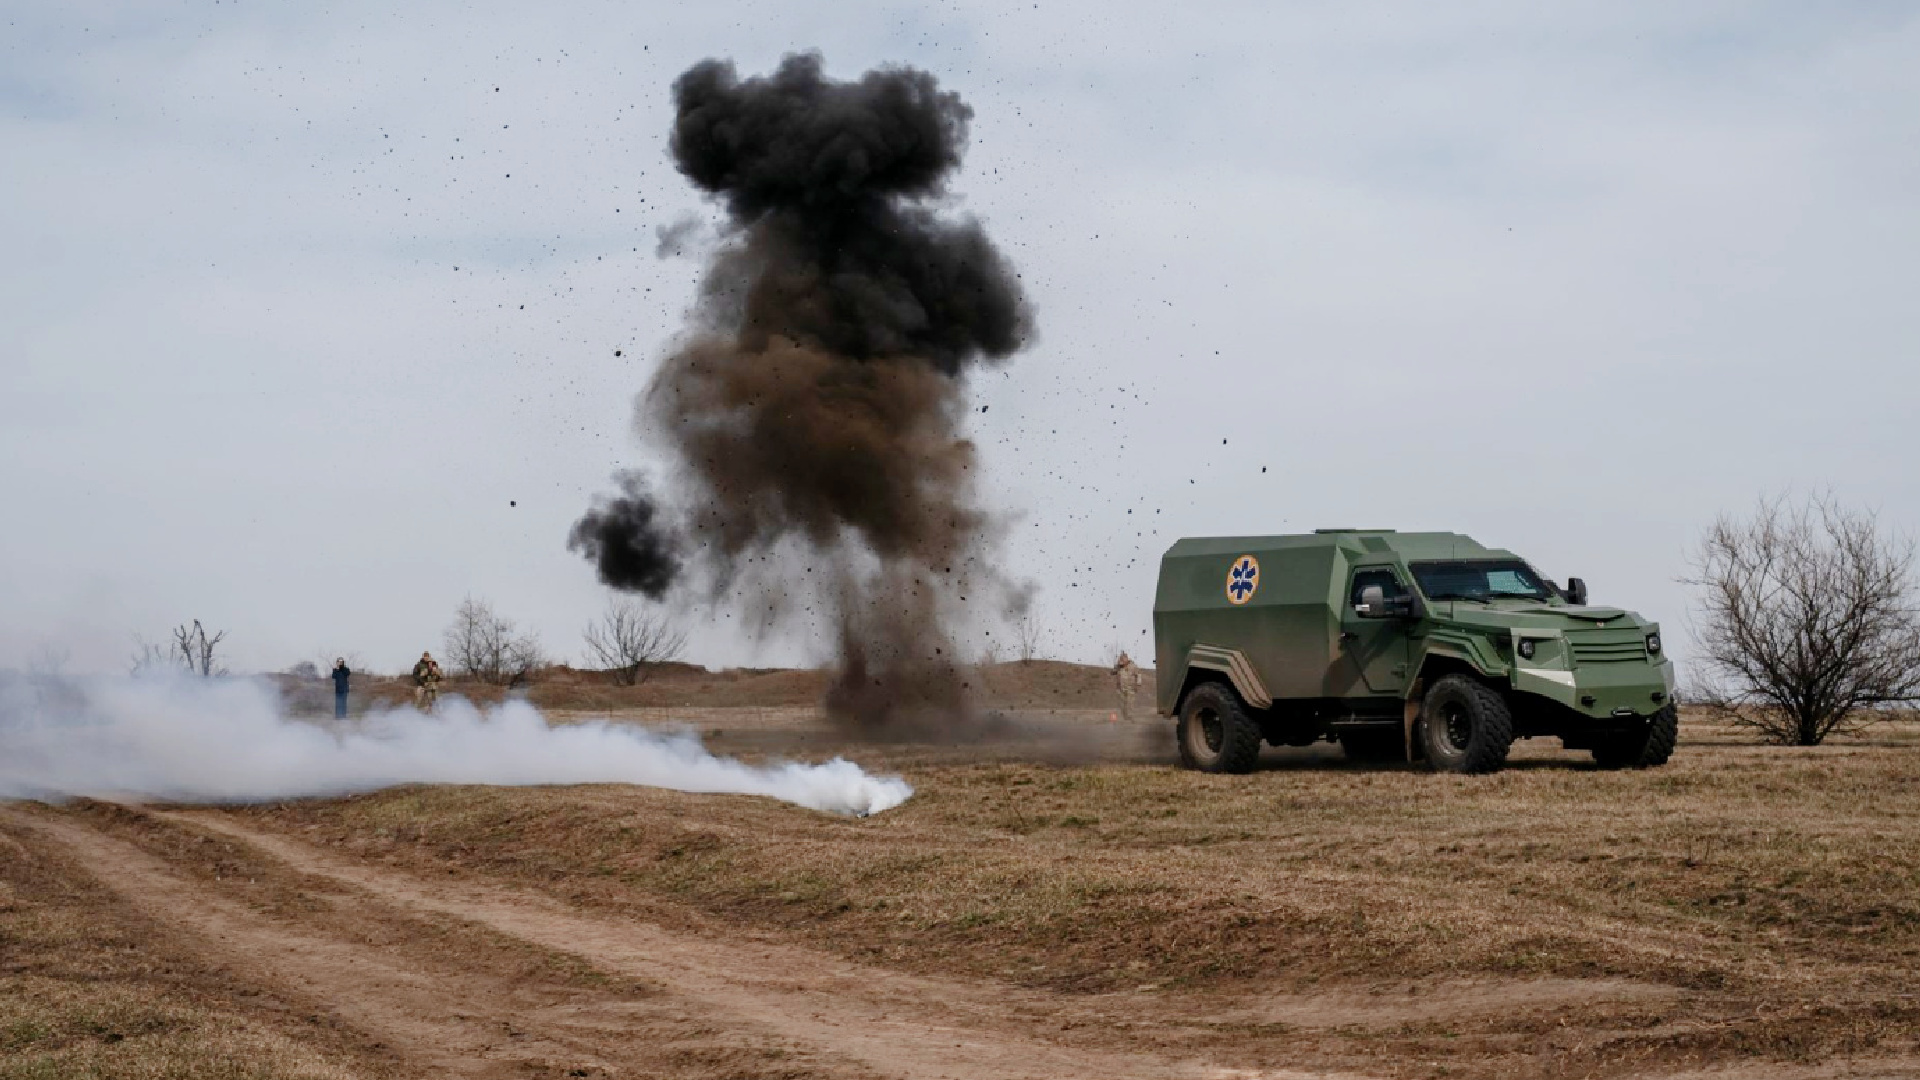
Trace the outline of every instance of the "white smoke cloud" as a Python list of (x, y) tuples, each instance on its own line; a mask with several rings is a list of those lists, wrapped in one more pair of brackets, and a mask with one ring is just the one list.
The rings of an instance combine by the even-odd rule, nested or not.
[(695, 792), (760, 794), (826, 812), (865, 814), (896, 807), (913, 793), (903, 779), (872, 776), (840, 757), (821, 764), (785, 763), (756, 767), (710, 754), (692, 733), (667, 734), (604, 722), (551, 727), (534, 707), (518, 700), (481, 710), (459, 698), (444, 699), (431, 716), (406, 708), (372, 713), (363, 720), (332, 727), (286, 718), (277, 689), (264, 680), (169, 676), (78, 680), (42, 677), (0, 679), (0, 798), (114, 795), (191, 802), (243, 802), (360, 792), (408, 782), (520, 785), (616, 782)]

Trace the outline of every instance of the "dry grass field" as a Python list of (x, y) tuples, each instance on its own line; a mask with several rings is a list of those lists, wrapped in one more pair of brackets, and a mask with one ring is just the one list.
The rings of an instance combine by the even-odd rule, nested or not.
[(0, 808), (0, 1076), (1344, 1077), (1920, 1076), (1920, 730), (1893, 726), (1819, 750), (1778, 750), (1690, 717), (1672, 765), (1648, 772), (1597, 772), (1583, 755), (1523, 743), (1507, 772), (1478, 778), (1346, 763), (1335, 750), (1271, 750), (1253, 776), (1210, 777), (1177, 770), (1161, 722), (1109, 723), (1095, 676), (1007, 715), (993, 738), (956, 746), (851, 741), (792, 703), (627, 706), (634, 723), (693, 723), (716, 751), (750, 758), (846, 756), (914, 783), (914, 799), (866, 820), (834, 817), (762, 799), (629, 788), (402, 788), (355, 798), (218, 810), (80, 804)]

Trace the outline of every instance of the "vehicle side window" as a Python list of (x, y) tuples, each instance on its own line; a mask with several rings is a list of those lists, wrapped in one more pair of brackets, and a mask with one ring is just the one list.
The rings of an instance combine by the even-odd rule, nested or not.
[(1350, 592), (1349, 603), (1351, 607), (1357, 607), (1361, 601), (1361, 594), (1367, 587), (1378, 586), (1382, 589), (1384, 598), (1391, 599), (1407, 595), (1406, 590), (1392, 570), (1383, 568), (1358, 570), (1354, 575)]

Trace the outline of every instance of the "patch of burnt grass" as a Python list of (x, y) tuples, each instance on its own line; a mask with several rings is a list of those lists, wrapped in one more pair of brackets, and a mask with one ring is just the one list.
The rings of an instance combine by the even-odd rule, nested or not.
[(322, 1019), (291, 1003), (272, 1000), (236, 985), (158, 931), (18, 821), (0, 821), (0, 1080), (61, 1077), (138, 1077), (159, 1080), (338, 1080), (395, 1075), (383, 1061), (342, 1040)]
[(904, 806), (866, 820), (842, 819), (760, 799), (605, 786), (543, 789), (420, 788), (244, 811), (262, 823), (369, 857), (516, 881), (577, 902), (723, 931), (746, 923), (833, 950), (918, 970), (968, 972), (1065, 989), (1110, 990), (1145, 983), (1194, 987), (1247, 978), (1305, 987), (1319, 980), (1484, 975), (1624, 976), (1705, 990), (1786, 985), (1793, 994), (1840, 982), (1870, 996), (1894, 991), (1920, 951), (1920, 743), (1807, 751), (1686, 742), (1667, 769), (1606, 773), (1573, 756), (1522, 748), (1511, 770), (1489, 777), (1457, 777), (1305, 759), (1237, 778), (1131, 765), (1060, 767), (1001, 762), (925, 766), (908, 772), (918, 794)]

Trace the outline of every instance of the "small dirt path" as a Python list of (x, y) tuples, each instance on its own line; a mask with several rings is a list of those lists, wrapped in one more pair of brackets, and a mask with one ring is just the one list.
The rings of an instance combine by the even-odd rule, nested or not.
[(590, 1048), (528, 1031), (515, 1010), (502, 1009), (497, 987), (475, 980), (448, 980), (360, 943), (295, 931), (175, 872), (136, 846), (69, 819), (40, 814), (11, 816), (65, 847), (87, 871), (159, 925), (198, 940), (210, 958), (258, 985), (281, 986), (325, 1007), (427, 1077), (520, 1077), (531, 1062), (572, 1061), (588, 1069), (615, 1064)]
[[(776, 1075), (944, 1080), (1154, 1080), (1258, 1077), (1318, 1080), (1326, 1073), (1230, 1071), (1189, 1055), (1114, 1052), (1051, 1042), (1034, 1034), (1115, 1020), (1112, 1009), (1000, 985), (930, 978), (864, 967), (804, 949), (765, 943), (731, 944), (675, 934), (647, 923), (579, 913), (547, 898), (471, 882), (428, 881), (362, 864), (246, 825), (216, 811), (146, 812), (156, 819), (240, 841), (288, 870), (335, 909), (326, 929), (270, 916), (78, 817), (0, 810), (68, 850), (80, 865), (157, 924), (183, 936), (248, 983), (279, 988), (319, 1003), (418, 1075), (435, 1077), (612, 1076), (663, 1075), (657, 1038), (663, 1014), (726, 1036), (727, 1050), (758, 1066), (771, 1057), (793, 1067)], [(455, 942), (431, 965), (338, 931), (354, 920), (356, 905), (365, 906), (368, 921), (391, 921), (396, 912), (466, 921), (536, 946), (581, 957), (599, 970), (664, 987), (663, 998), (641, 1007), (616, 995), (570, 994), (559, 1004), (493, 973), (463, 964)], [(716, 1054), (707, 1046), (690, 1073), (709, 1074)], [(1137, 1022), (1152, 1006), (1144, 1001), (1118, 1011)]]
[[(488, 881), (437, 879), (374, 865), (270, 831), (222, 811), (140, 811), (154, 828), (242, 844), (265, 879), (327, 909), (326, 918), (261, 909), (201, 871), (174, 865), (87, 816), (1, 809), (1, 813), (66, 848), (84, 868), (158, 925), (183, 936), (245, 981), (323, 1006), (412, 1074), (432, 1077), (661, 1076), (964, 1080), (1336, 1080), (1362, 1080), (1352, 1074), (1246, 1067), (1219, 1059), (1216, 1026), (1282, 1024), (1309, 1033), (1337, 1026), (1394, 1024), (1668, 995), (1667, 989), (1607, 980), (1453, 981), (1383, 992), (1212, 999), (1204, 1007), (1154, 994), (1065, 996), (983, 980), (933, 977), (864, 966), (799, 946), (678, 933), (644, 921), (570, 907), (558, 899)], [(509, 975), (487, 955), (504, 943), (582, 959), (607, 983)], [(434, 945), (407, 950), (356, 929), (363, 925), (432, 929)], [(616, 988), (635, 982), (652, 988), (640, 996)]]
[(1096, 1051), (1034, 1039), (1029, 1033), (1047, 1026), (1097, 1021), (1101, 1018), (1048, 995), (1008, 987), (922, 977), (856, 965), (809, 950), (763, 943), (730, 944), (676, 934), (646, 923), (584, 914), (542, 897), (469, 882), (425, 882), (405, 874), (379, 869), (247, 826), (218, 812), (177, 812), (159, 815), (239, 839), (302, 873), (335, 880), (399, 906), (470, 920), (516, 938), (581, 957), (604, 970), (665, 985), (673, 994), (694, 1000), (715, 1022), (765, 1028), (790, 1041), (857, 1061), (881, 1075), (951, 1080), (1168, 1078), (1231, 1075), (1202, 1063)]

